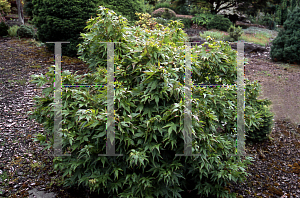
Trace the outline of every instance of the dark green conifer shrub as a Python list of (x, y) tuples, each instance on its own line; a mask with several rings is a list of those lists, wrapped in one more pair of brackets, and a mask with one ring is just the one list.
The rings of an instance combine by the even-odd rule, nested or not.
[[(56, 41), (69, 41), (71, 44), (62, 44), (62, 55), (65, 56), (76, 57), (77, 49), (77, 45), (82, 42), (80, 39), (80, 34), (83, 30), (86, 25), (86, 21), (92, 16), (96, 16), (96, 4), (97, 0), (63, 0), (59, 1), (55, 0), (32, 0), (33, 8), (32, 12), (34, 17), (33, 18), (33, 22), (37, 29), (37, 39), (43, 43), (47, 42)], [(54, 54), (54, 44), (46, 43), (47, 48)]]
[(191, 18), (178, 18), (176, 19), (180, 20), (180, 22), (184, 24), (184, 29), (189, 29), (192, 25), (193, 23)]
[(35, 33), (33, 28), (30, 26), (25, 25), (21, 25), (18, 29), (17, 31), (17, 35), (22, 38), (33, 38), (35, 37)]
[[(185, 95), (184, 81), (185, 77), (185, 46), (182, 42), (187, 41), (187, 35), (182, 31), (183, 24), (171, 20), (167, 27), (156, 24), (156, 29), (148, 29), (152, 24), (140, 24), (134, 27), (129, 27), (126, 19), (105, 8), (100, 7), (98, 17), (90, 19), (87, 24), (88, 33), (81, 34), (84, 40), (78, 50), (81, 59), (91, 65), (92, 73), (81, 75), (72, 74), (66, 70), (62, 74), (62, 84), (107, 84), (107, 66), (103, 64), (106, 54), (106, 44), (99, 42), (122, 42), (115, 45), (114, 51), (115, 81), (115, 153), (124, 155), (115, 157), (97, 155), (106, 153), (106, 127), (107, 87), (84, 87), (70, 88), (66, 87), (62, 94), (63, 107), (62, 124), (63, 153), (71, 153), (71, 157), (54, 157), (54, 168), (63, 171), (64, 182), (65, 186), (82, 186), (88, 188), (92, 191), (103, 191), (109, 197), (179, 197), (179, 192), (183, 189), (195, 190), (202, 195), (216, 195), (220, 197), (235, 197), (234, 193), (229, 193), (224, 187), (229, 181), (242, 182), (247, 176), (245, 169), (251, 158), (247, 157), (243, 160), (237, 156), (227, 156), (235, 151), (235, 140), (226, 134), (217, 134), (216, 129), (219, 121), (235, 122), (236, 90), (234, 86), (227, 88), (205, 88), (198, 86), (193, 86), (193, 95), (191, 105), (192, 129), (192, 153), (202, 156), (175, 156), (175, 154), (182, 154), (184, 150), (184, 136), (182, 132), (184, 127)], [(192, 65), (192, 84), (233, 84), (236, 79), (236, 52), (232, 50), (229, 44), (221, 41), (215, 42), (208, 38), (208, 42), (203, 43), (212, 47), (211, 51), (207, 52), (203, 46), (195, 46), (191, 51)], [(45, 96), (36, 98), (36, 109), (29, 115), (44, 125), (47, 138), (44, 144), (49, 149), (53, 144), (53, 139), (48, 140), (52, 135), (54, 115), (53, 109), (54, 75), (54, 67), (51, 67), (46, 75), (33, 75), (33, 82), (42, 86), (49, 83), (51, 86), (44, 89)], [(255, 91), (255, 85), (249, 91)], [(254, 115), (250, 114), (251, 120)]]
[(112, 10), (118, 14), (123, 16), (128, 19), (127, 20), (135, 22), (139, 18), (134, 14), (137, 13), (142, 13), (143, 11), (143, 2), (139, 0), (98, 0), (97, 6), (102, 6), (108, 8)]
[(217, 29), (223, 31), (227, 31), (233, 23), (227, 18), (221, 15), (215, 15), (214, 18), (209, 21), (207, 25), (207, 29)]
[(300, 9), (298, 6), (291, 12), (289, 12), (287, 20), (284, 22), (283, 29), (278, 33), (277, 37), (273, 40), (271, 48), (270, 55), (272, 59), (273, 60), (291, 63), (300, 63), (300, 55), (299, 57), (300, 45), (299, 41), (300, 39), (300, 30), (299, 32), (300, 24)]
[(2, 21), (0, 24), (0, 36), (7, 36), (8, 35), (8, 31), (9, 27), (6, 23)]
[(238, 39), (243, 33), (242, 27), (235, 27), (235, 25), (231, 25), (229, 29), (227, 31), (232, 39), (232, 41), (238, 41)]

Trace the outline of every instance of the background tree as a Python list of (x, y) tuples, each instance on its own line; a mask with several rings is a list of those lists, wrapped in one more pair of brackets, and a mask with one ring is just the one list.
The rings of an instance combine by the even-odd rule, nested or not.
[(160, 0), (148, 0), (148, 3), (151, 5), (155, 6), (159, 1)]
[(23, 0), (21, 3), (21, 0), (16, 0), (18, 11), (19, 22), (23, 23), (21, 24), (24, 25), (24, 20), (23, 9), (22, 2), (24, 5)]
[(5, 17), (7, 14), (7, 13), (11, 12), (11, 4), (6, 0), (0, 0), (0, 14), (4, 15)]
[(284, 25), (282, 24), (286, 21), (288, 13), (288, 10), (293, 11), (293, 10), (296, 6), (297, 4), (299, 7), (300, 1), (298, 0), (281, 0), (279, 4), (277, 6), (277, 10), (276, 14), (279, 18), (279, 21), (280, 25)]
[[(201, 5), (210, 10), (210, 13), (216, 14), (223, 10), (236, 7), (237, 11), (244, 12), (242, 13), (249, 11), (249, 7), (251, 7), (251, 10), (254, 14), (258, 9), (263, 7), (263, 8), (267, 6), (267, 4), (268, 0), (267, 1), (263, 0), (171, 0), (173, 6), (176, 7), (177, 11), (176, 13), (183, 12), (187, 12), (184, 14), (189, 14), (190, 9), (188, 8), (197, 5)], [(184, 13), (179, 13), (182, 14)]]
[(191, 1), (192, 4), (200, 2), (204, 3), (205, 1), (212, 11), (210, 12), (215, 14), (219, 13), (221, 10), (225, 10), (231, 8), (237, 7), (237, 10), (240, 11), (246, 11), (252, 4), (253, 8), (254, 9), (255, 9), (266, 6), (266, 2), (268, 1), (262, 0), (195, 0)]
[(189, 4), (190, 3), (186, 1), (188, 0), (175, 0), (171, 1), (173, 7), (174, 7), (176, 14), (180, 14), (187, 15), (191, 14), (189, 12), (188, 6)]
[(275, 15), (278, 7), (280, 6), (281, 2), (281, 0), (270, 0), (268, 1), (267, 2), (267, 6), (263, 9), (262, 10), (265, 14), (269, 13), (270, 14)]
[(33, 14), (32, 15), (33, 7), (32, 0), (25, 0), (25, 3), (23, 9), (25, 13), (29, 18), (30, 16), (31, 21), (32, 20)]

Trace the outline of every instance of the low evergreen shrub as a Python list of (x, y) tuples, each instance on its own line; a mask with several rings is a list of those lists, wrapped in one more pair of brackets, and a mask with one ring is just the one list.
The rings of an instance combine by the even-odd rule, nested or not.
[(33, 38), (35, 37), (35, 33), (33, 28), (30, 26), (25, 25), (21, 25), (17, 30), (17, 36), (18, 36), (22, 38)]
[(10, 37), (16, 37), (17, 35), (17, 31), (19, 28), (19, 26), (18, 25), (14, 25), (14, 26), (9, 27), (8, 34)]
[(243, 34), (243, 31), (241, 27), (235, 27), (235, 25), (231, 25), (229, 29), (227, 31), (232, 39), (232, 41), (238, 41), (239, 37)]
[[(145, 24), (141, 22), (136, 27), (129, 27), (126, 19), (103, 7), (99, 7), (99, 17), (90, 19), (87, 23), (88, 32), (81, 34), (84, 41), (79, 47), (78, 51), (82, 60), (91, 65), (92, 73), (81, 75), (72, 74), (67, 71), (62, 71), (62, 84), (107, 84), (107, 66), (101, 62), (106, 58), (106, 44), (99, 42), (121, 42), (114, 47), (115, 83), (115, 153), (124, 155), (115, 157), (107, 156), (97, 156), (106, 152), (107, 128), (107, 87), (92, 87), (88, 89), (84, 87), (70, 88), (66, 87), (62, 94), (63, 107), (62, 122), (62, 143), (63, 153), (70, 153), (71, 157), (54, 157), (54, 168), (63, 171), (63, 182), (65, 186), (81, 186), (97, 192), (103, 191), (109, 197), (180, 197), (179, 192), (184, 189), (197, 190), (198, 194), (207, 195), (211, 194), (220, 197), (236, 197), (234, 193), (228, 192), (224, 187), (229, 181), (243, 182), (247, 175), (246, 166), (251, 162), (251, 157), (247, 157), (243, 160), (238, 156), (228, 156), (235, 152), (235, 139), (228, 134), (217, 133), (216, 129), (221, 123), (235, 123), (236, 91), (235, 86), (224, 88), (207, 88), (199, 86), (193, 86), (193, 84), (233, 84), (236, 79), (236, 51), (232, 50), (228, 43), (213, 41), (209, 36), (204, 44), (191, 49), (192, 77), (193, 97), (191, 103), (191, 112), (192, 152), (201, 156), (174, 156), (183, 153), (185, 138), (182, 132), (184, 128), (185, 94), (185, 47), (183, 42), (188, 40), (186, 35), (182, 29), (183, 24), (172, 20), (167, 27), (157, 24)], [(46, 140), (43, 145), (50, 149), (53, 145), (53, 139), (48, 138), (52, 135), (54, 115), (53, 109), (54, 91), (54, 65), (46, 75), (32, 75), (33, 82), (41, 86), (49, 83), (50, 87), (43, 90), (44, 96), (35, 98), (36, 103), (34, 112), (29, 112), (30, 117), (43, 124), (45, 130)], [(257, 117), (250, 111), (246, 111), (247, 117)], [(208, 53), (203, 45), (208, 45), (212, 48)], [(256, 86), (251, 86), (250, 92), (255, 91)], [(143, 15), (139, 15), (142, 21), (147, 19)], [(149, 26), (156, 27), (149, 30)]]
[(233, 25), (231, 21), (227, 18), (221, 15), (215, 15), (213, 19), (210, 20), (207, 24), (207, 29), (217, 29), (222, 31), (226, 31), (231, 27), (229, 26)]
[(195, 15), (192, 19), (193, 23), (199, 25), (197, 26), (202, 26), (206, 27), (209, 22), (213, 19), (215, 15), (214, 15), (210, 13), (203, 13)]

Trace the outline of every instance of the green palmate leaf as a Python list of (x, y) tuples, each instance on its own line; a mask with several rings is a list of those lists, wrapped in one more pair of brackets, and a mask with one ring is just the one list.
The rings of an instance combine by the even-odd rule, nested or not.
[(94, 138), (91, 139), (100, 138), (106, 135), (107, 133), (106, 129), (105, 131), (102, 132), (92, 137)]

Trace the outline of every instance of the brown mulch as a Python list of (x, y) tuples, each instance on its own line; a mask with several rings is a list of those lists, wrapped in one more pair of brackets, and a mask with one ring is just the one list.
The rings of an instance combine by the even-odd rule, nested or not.
[[(43, 147), (33, 142), (32, 139), (36, 133), (43, 133), (43, 127), (36, 122), (29, 120), (26, 113), (31, 110), (34, 104), (32, 98), (36, 95), (41, 95), (41, 89), (36, 87), (35, 84), (30, 83), (30, 75), (44, 73), (48, 71), (47, 67), (55, 64), (54, 59), (54, 54), (47, 52), (46, 47), (39, 47), (29, 43), (30, 39), (20, 39), (0, 38), (0, 94), (0, 174), (0, 197), (29, 197), (28, 191), (34, 188), (45, 191), (50, 189), (56, 193), (58, 197), (85, 197), (87, 191), (72, 189), (62, 188), (55, 185), (51, 185), (55, 180), (59, 180), (58, 176), (63, 174), (55, 172), (52, 167), (52, 163), (53, 157), (47, 157), (48, 151), (42, 151)], [(62, 69), (73, 71), (78, 71), (82, 74), (88, 71), (87, 66), (79, 60), (63, 57), (62, 60)]]
[[(12, 39), (8, 40), (0, 39), (0, 87), (1, 85), (0, 105), (0, 171), (2, 175), (5, 171), (9, 174), (7, 178), (0, 179), (0, 197), (27, 197), (29, 189), (36, 188), (57, 193), (57, 197), (88, 197), (88, 191), (63, 188), (54, 184), (50, 185), (51, 182), (58, 181), (60, 173), (53, 171), (52, 164), (53, 157), (46, 157), (47, 151), (41, 152), (43, 148), (31, 140), (34, 134), (44, 131), (42, 126), (28, 119), (26, 114), (33, 106), (32, 96), (36, 95), (40, 95), (40, 90), (33, 84), (29, 82), (30, 75), (44, 73), (47, 71), (47, 67), (54, 64), (54, 55), (46, 51), (44, 47), (37, 47), (26, 40)], [(300, 160), (299, 153), (300, 143), (299, 139), (300, 129), (295, 123), (281, 117), (275, 120), (275, 124), (271, 134), (273, 139), (260, 144), (250, 145), (246, 145), (247, 154), (252, 155), (255, 160), (248, 168), (247, 172), (251, 174), (244, 183), (227, 185), (231, 192), (235, 192), (244, 197), (281, 197), (285, 195), (288, 197), (300, 197)], [(272, 73), (288, 71), (279, 67), (277, 63), (271, 63), (269, 59), (262, 54), (248, 54), (249, 64), (245, 66), (246, 70), (246, 78), (257, 78), (262, 81), (267, 82), (274, 82), (266, 76), (256, 74), (260, 71), (266, 70)], [(74, 72), (79, 71), (82, 73), (88, 72), (86, 65), (79, 60), (63, 57), (62, 60), (62, 69), (68, 69)], [(187, 192), (184, 197), (201, 197)], [(290, 74), (297, 74), (296, 70)], [(267, 87), (267, 83), (262, 85)], [(277, 65), (279, 69), (275, 67)]]

